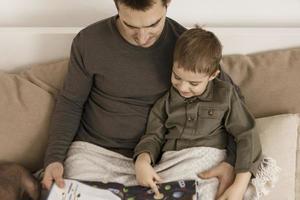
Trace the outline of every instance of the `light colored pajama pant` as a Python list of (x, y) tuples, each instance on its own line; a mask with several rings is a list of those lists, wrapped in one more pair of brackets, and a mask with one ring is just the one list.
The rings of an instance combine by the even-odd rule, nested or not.
[[(64, 164), (65, 168), (65, 172), (64, 177), (67, 178), (85, 181), (112, 182), (117, 182), (128, 186), (133, 185), (137, 185), (134, 168), (133, 159), (129, 158), (117, 153), (87, 142), (76, 141), (70, 146), (67, 157)], [(193, 179), (198, 181), (197, 188), (196, 188), (201, 200), (213, 200), (217, 191), (218, 186), (218, 182), (217, 178), (213, 178), (205, 180), (200, 179), (197, 174), (212, 168), (224, 160), (226, 155), (225, 150), (208, 147), (194, 147), (177, 151), (169, 151), (164, 153), (161, 159), (154, 168), (164, 182)], [(257, 194), (250, 183), (245, 199), (258, 199)], [(260, 188), (265, 186), (260, 184)]]

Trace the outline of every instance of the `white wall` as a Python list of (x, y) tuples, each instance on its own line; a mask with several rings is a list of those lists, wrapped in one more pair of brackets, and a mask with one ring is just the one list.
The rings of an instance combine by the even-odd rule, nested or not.
[[(72, 39), (77, 32), (83, 27), (89, 24), (112, 15), (116, 14), (116, 9), (112, 0), (0, 0), (0, 70), (9, 71), (36, 63), (47, 62), (64, 58), (68, 56)], [(175, 19), (184, 25), (190, 27), (197, 23), (203, 25), (217, 34), (220, 38), (224, 46), (224, 50), (225, 54), (237, 53), (247, 53), (277, 48), (281, 48), (293, 46), (300, 46), (300, 0), (184, 0), (173, 0), (168, 10), (168, 16)]]
[[(173, 0), (169, 8), (169, 15), (187, 26), (193, 25), (196, 22), (210, 26), (300, 26), (300, 0)], [(117, 13), (112, 0), (0, 0), (0, 27), (23, 26), (55, 27), (59, 26), (80, 27)]]
[(169, 15), (179, 20), (187, 26), (191, 26), (195, 22), (209, 26), (244, 26), (266, 27), (274, 26), (272, 27), (300, 26), (300, 0), (174, 0), (169, 11)]

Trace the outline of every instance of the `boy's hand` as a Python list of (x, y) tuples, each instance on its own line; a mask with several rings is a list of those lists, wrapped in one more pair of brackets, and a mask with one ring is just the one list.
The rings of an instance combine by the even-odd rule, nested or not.
[(199, 177), (203, 179), (207, 179), (215, 177), (218, 178), (219, 182), (218, 190), (217, 193), (216, 197), (218, 197), (222, 195), (229, 186), (233, 183), (235, 176), (233, 167), (229, 164), (225, 162), (223, 162), (213, 168), (204, 172), (198, 174)]
[(59, 162), (53, 162), (46, 167), (44, 175), (42, 182), (43, 187), (49, 191), (54, 180), (58, 187), (63, 188), (64, 186), (63, 174), (64, 170), (63, 164)]
[(159, 195), (160, 193), (156, 184), (162, 180), (159, 176), (155, 171), (151, 165), (151, 161), (150, 157), (148, 153), (143, 153), (139, 155), (135, 163), (135, 167), (136, 177), (137, 181), (141, 186), (150, 187), (155, 194), (155, 195)]

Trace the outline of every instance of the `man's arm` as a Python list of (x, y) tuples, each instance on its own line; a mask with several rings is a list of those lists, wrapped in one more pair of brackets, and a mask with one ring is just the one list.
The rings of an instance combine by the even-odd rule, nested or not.
[(68, 71), (65, 80), (64, 85), (57, 98), (55, 109), (52, 116), (49, 131), (49, 139), (44, 161), (45, 172), (42, 183), (46, 189), (50, 189), (50, 188), (54, 179), (59, 186), (63, 187), (63, 163), (70, 145), (73, 140), (80, 123), (84, 104), (87, 99), (92, 86), (93, 78), (88, 72), (84, 63), (84, 54), (85, 50), (83, 47), (80, 32), (74, 39), (72, 45)]
[(243, 197), (246, 191), (251, 177), (251, 173), (247, 172), (242, 172), (244, 173), (238, 173), (236, 176), (234, 183), (228, 188), (224, 194), (217, 199), (218, 200), (222, 200), (235, 199), (239, 200), (243, 199)]
[(68, 72), (65, 79), (64, 85), (57, 98), (56, 106), (51, 119), (49, 134), (49, 140), (47, 150), (46, 152), (44, 165), (45, 167), (52, 162), (58, 161), (62, 163), (65, 158), (68, 149), (70, 145), (73, 140), (80, 123), (80, 121), (84, 104), (88, 97), (92, 84), (92, 76), (88, 72), (84, 63), (84, 49), (82, 43), (82, 39), (80, 34), (78, 34), (73, 41), (69, 63)]

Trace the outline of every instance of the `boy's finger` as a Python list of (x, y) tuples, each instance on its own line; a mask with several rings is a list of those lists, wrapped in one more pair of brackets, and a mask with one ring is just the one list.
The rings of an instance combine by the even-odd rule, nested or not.
[(154, 174), (154, 176), (155, 180), (159, 183), (162, 182), (162, 178), (157, 174)]
[(159, 195), (160, 193), (157, 186), (154, 182), (153, 182), (149, 183), (149, 184), (152, 190), (155, 194), (155, 195)]

